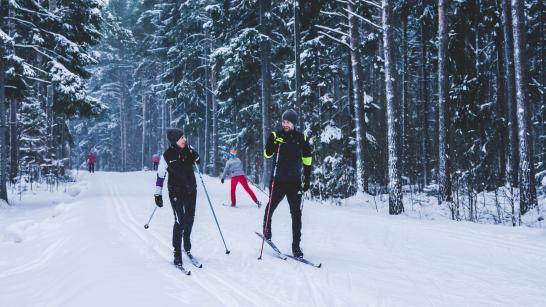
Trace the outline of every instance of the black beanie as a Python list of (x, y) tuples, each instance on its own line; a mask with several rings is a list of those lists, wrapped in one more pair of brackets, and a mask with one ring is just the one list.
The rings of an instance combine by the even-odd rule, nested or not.
[(172, 144), (171, 145), (177, 144), (175, 143), (184, 135), (183, 131), (177, 128), (168, 128), (167, 131), (167, 137), (168, 141)]
[(289, 121), (295, 125), (297, 125), (298, 118), (298, 114), (292, 109), (288, 109), (282, 114), (282, 118), (283, 122), (285, 120)]

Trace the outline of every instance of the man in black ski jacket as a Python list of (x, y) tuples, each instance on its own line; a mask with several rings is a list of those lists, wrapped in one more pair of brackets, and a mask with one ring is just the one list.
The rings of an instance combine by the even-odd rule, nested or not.
[[(264, 156), (267, 158), (273, 158), (274, 163), (277, 159), (277, 150), (279, 150), (278, 162), (276, 166), (276, 174), (272, 181), (274, 185), (271, 198), (269, 202), (271, 209), (269, 206), (265, 209), (264, 222), (264, 235), (266, 239), (271, 239), (271, 225), (273, 212), (286, 195), (289, 204), (292, 221), (292, 232), (293, 236), (292, 247), (294, 257), (303, 257), (303, 253), (300, 247), (302, 222), (301, 224), (301, 209), (302, 193), (308, 190), (310, 186), (310, 181), (312, 157), (311, 147), (306, 136), (300, 132), (294, 130), (297, 123), (298, 116), (296, 112), (291, 109), (284, 112), (282, 116), (282, 130), (271, 132), (264, 150)], [(303, 169), (303, 183), (302, 180), (302, 167)]]
[(194, 220), (196, 204), (196, 180), (193, 168), (194, 162), (199, 164), (199, 155), (191, 146), (187, 144), (186, 139), (183, 133), (180, 129), (171, 128), (167, 130), (167, 137), (171, 145), (162, 155), (158, 167), (156, 183), (155, 203), (159, 207), (163, 207), (162, 192), (163, 184), (167, 173), (169, 174), (168, 185), (169, 198), (172, 206), (175, 220), (174, 222), (172, 243), (174, 248), (174, 265), (182, 265), (181, 253), (182, 237), (183, 239), (185, 252), (190, 255), (191, 246), (190, 237)]

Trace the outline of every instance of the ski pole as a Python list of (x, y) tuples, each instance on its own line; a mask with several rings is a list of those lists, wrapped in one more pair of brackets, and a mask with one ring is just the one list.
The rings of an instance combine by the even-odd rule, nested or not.
[(268, 196), (267, 192), (266, 192), (257, 185), (255, 184), (250, 180), (249, 181), (247, 177), (247, 181), (251, 183), (250, 184), (256, 188), (260, 191), (267, 196)]
[(153, 216), (156, 211), (157, 207), (158, 206), (154, 206), (154, 209), (148, 221), (144, 226), (145, 229), (148, 229), (149, 227), (149, 223), (150, 223)]
[(194, 164), (196, 167), (201, 181), (206, 195), (209, 203), (210, 208), (212, 212), (218, 229), (225, 248), (226, 250), (225, 254), (229, 254), (230, 252), (228, 249), (225, 241), (220, 227), (214, 210), (209, 196), (205, 185), (200, 171), (199, 168), (195, 162), (194, 163)]
[(261, 248), (260, 253), (260, 257), (259, 255), (258, 260), (262, 259), (263, 250), (265, 239), (265, 233), (269, 223), (271, 205), (273, 193), (275, 185), (275, 179), (277, 168), (279, 157), (280, 150), (281, 146), (282, 143), (279, 143), (277, 150), (275, 163), (273, 173), (271, 188), (267, 208), (266, 223), (264, 224)]

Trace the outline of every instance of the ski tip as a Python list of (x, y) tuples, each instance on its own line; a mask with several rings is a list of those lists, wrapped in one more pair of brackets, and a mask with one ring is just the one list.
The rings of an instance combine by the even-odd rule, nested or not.
[(320, 268), (322, 267), (322, 263), (320, 263), (315, 267)]
[(203, 265), (201, 264), (197, 267), (199, 268), (203, 268)]
[(186, 275), (190, 276), (191, 275), (191, 271), (187, 271)]

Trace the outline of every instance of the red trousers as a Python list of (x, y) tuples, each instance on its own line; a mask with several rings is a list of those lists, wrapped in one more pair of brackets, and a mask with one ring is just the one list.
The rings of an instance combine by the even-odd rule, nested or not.
[(257, 200), (256, 196), (250, 188), (246, 179), (246, 177), (241, 175), (242, 176), (236, 176), (231, 178), (231, 202), (232, 204), (236, 204), (236, 187), (238, 183), (240, 183), (250, 196), (255, 203)]

